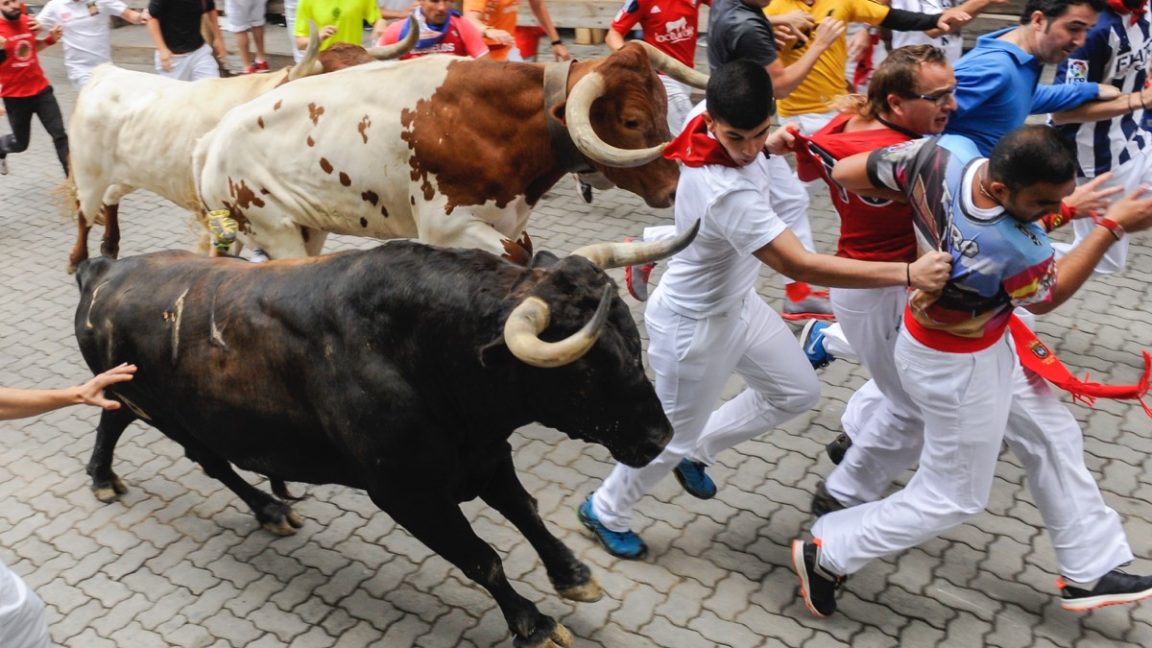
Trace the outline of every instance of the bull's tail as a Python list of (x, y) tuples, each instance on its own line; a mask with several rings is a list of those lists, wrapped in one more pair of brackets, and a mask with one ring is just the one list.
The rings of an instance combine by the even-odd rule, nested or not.
[(70, 160), (69, 163), (69, 171), (67, 179), (56, 186), (52, 191), (54, 201), (65, 219), (70, 222), (74, 221), (78, 217), (79, 209), (79, 197)]

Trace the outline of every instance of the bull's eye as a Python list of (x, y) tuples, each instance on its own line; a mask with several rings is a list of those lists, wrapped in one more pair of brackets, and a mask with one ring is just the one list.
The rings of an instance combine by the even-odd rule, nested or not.
[(640, 128), (639, 120), (633, 119), (626, 119), (624, 123), (625, 127), (629, 129), (636, 130)]

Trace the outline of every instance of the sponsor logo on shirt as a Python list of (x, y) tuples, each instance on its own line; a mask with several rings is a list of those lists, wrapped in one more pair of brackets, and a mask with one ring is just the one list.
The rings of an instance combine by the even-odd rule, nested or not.
[(1066, 83), (1087, 82), (1089, 65), (1087, 60), (1079, 59), (1068, 59), (1067, 68)]
[(655, 40), (660, 43), (673, 43), (693, 39), (695, 32), (694, 26), (688, 24), (687, 17), (682, 17), (676, 20), (663, 23), (666, 34), (655, 34)]

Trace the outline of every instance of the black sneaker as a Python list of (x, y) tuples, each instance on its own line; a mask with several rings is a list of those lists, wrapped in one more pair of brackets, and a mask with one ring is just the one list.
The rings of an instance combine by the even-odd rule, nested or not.
[(824, 481), (820, 481), (817, 485), (812, 498), (811, 505), (811, 512), (814, 516), (819, 517), (829, 513), (847, 508), (828, 492)]
[(826, 454), (834, 465), (839, 465), (843, 459), (846, 453), (852, 444), (851, 438), (846, 433), (840, 433), (834, 440), (826, 445)]
[(818, 539), (811, 542), (795, 540), (792, 545), (792, 559), (793, 567), (800, 580), (800, 591), (806, 607), (813, 615), (821, 618), (831, 615), (836, 609), (836, 593), (844, 581), (844, 577), (830, 574), (820, 567), (818, 562), (820, 549)]
[(1062, 601), (1061, 606), (1065, 610), (1081, 612), (1112, 605), (1132, 603), (1152, 597), (1152, 576), (1135, 576), (1116, 569), (1105, 574), (1090, 591), (1069, 584), (1062, 578), (1057, 578), (1057, 583), (1061, 590)]

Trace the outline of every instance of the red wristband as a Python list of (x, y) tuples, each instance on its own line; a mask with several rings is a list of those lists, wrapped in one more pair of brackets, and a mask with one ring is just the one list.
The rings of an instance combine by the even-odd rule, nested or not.
[(56, 37), (52, 34), (50, 34), (42, 41), (46, 46), (50, 46), (56, 43), (57, 41)]
[(1105, 217), (1103, 217), (1096, 220), (1096, 224), (1107, 229), (1117, 241), (1121, 240), (1125, 233), (1124, 227), (1112, 219)]

